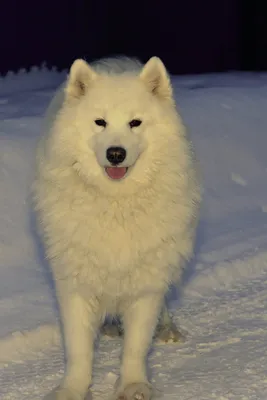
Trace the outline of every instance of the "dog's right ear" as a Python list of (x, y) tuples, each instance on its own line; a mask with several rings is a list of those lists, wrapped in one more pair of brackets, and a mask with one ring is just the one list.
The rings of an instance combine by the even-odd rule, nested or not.
[(83, 96), (84, 96), (91, 82), (97, 77), (97, 73), (89, 66), (87, 62), (81, 59), (76, 59), (73, 63), (71, 67), (67, 83), (65, 90), (66, 96), (68, 98), (74, 98), (78, 99)]

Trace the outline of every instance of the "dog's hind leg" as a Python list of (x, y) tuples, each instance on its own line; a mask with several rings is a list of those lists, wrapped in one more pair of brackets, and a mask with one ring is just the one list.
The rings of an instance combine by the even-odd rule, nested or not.
[[(178, 329), (172, 320), (165, 302), (155, 331), (154, 339), (159, 342), (163, 342), (167, 343), (174, 342), (184, 342), (184, 336)], [(113, 338), (118, 337), (122, 337), (124, 333), (121, 319), (118, 317), (111, 319), (106, 319), (106, 320), (101, 328), (101, 333), (106, 336)]]
[(168, 310), (166, 302), (165, 301), (159, 320), (158, 325), (157, 325), (154, 337), (157, 341), (162, 342), (168, 343), (171, 342), (183, 342), (185, 339), (184, 335), (179, 331), (174, 322), (173, 322)]
[(119, 317), (114, 317), (116, 318), (107, 318), (101, 328), (100, 331), (104, 336), (107, 336), (112, 338), (119, 337), (123, 336), (123, 329), (121, 319), (120, 321)]

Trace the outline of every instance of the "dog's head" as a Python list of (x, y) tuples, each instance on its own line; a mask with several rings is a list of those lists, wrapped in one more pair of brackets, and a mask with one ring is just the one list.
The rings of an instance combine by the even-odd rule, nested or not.
[(169, 76), (163, 64), (159, 58), (153, 57), (138, 72), (110, 73), (98, 72), (83, 60), (76, 60), (73, 64), (65, 88), (65, 101), (57, 122), (61, 126), (56, 140), (62, 155), (66, 155), (72, 167), (88, 184), (96, 187), (102, 191), (111, 194), (133, 193), (148, 185), (159, 172), (163, 165), (167, 165), (172, 154), (177, 137), (177, 128), (183, 130), (180, 120), (175, 108)]

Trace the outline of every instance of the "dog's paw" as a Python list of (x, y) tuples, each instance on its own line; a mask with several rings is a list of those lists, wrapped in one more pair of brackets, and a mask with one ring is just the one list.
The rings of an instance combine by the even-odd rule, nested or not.
[(90, 392), (89, 390), (87, 394), (85, 397), (81, 395), (77, 392), (67, 388), (61, 388), (59, 387), (55, 389), (47, 395), (45, 396), (43, 400), (92, 400), (91, 390)]
[(119, 337), (123, 336), (123, 328), (121, 323), (117, 320), (112, 320), (114, 321), (109, 321), (105, 322), (101, 328), (101, 334), (104, 334), (102, 335), (110, 337), (112, 338)]
[(133, 383), (126, 386), (123, 390), (119, 390), (115, 398), (117, 400), (150, 400), (152, 397), (153, 391), (151, 385), (147, 383), (141, 383), (143, 382), (139, 383)]
[(161, 325), (161, 324), (157, 326), (155, 334), (155, 340), (160, 343), (164, 342), (165, 343), (171, 343), (184, 342), (185, 340), (185, 336), (179, 331), (174, 323), (170, 323), (172, 324)]

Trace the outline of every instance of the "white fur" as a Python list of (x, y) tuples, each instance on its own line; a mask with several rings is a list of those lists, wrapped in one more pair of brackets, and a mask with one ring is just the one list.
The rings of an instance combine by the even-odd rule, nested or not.
[[(147, 382), (145, 360), (164, 297), (170, 283), (179, 281), (184, 262), (192, 256), (200, 194), (191, 146), (173, 100), (170, 82), (164, 64), (154, 56), (143, 68), (138, 62), (127, 59), (109, 59), (90, 66), (81, 60), (76, 60), (71, 69), (69, 77), (52, 102), (45, 121), (46, 134), (42, 139), (38, 150), (37, 175), (34, 187), (34, 194), (41, 232), (55, 280), (63, 324), (67, 359), (66, 373), (60, 394), (50, 394), (46, 399), (83, 399), (87, 388), (91, 381), (93, 342), (99, 325), (106, 314), (120, 314), (123, 318), (125, 329), (124, 353), (122, 361), (120, 391), (132, 383)], [(123, 165), (130, 167), (125, 178), (119, 181), (114, 181), (107, 177), (104, 167), (108, 164), (104, 153), (109, 145), (121, 145), (127, 149), (127, 157)], [(139, 118), (142, 122), (140, 127), (129, 129), (128, 121)], [(97, 126), (93, 121), (98, 118), (104, 118), (108, 123), (106, 128)]]

